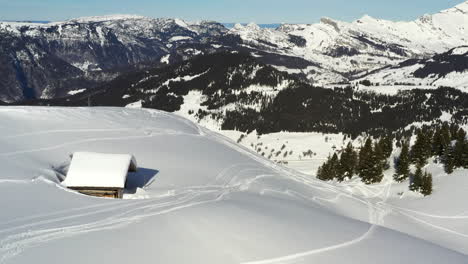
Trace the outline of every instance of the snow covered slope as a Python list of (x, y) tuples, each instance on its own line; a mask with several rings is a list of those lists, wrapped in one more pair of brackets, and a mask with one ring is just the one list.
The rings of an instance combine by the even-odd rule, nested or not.
[[(446, 198), (451, 203), (429, 203), (420, 198), (401, 200), (391, 189), (391, 181), (386, 184), (385, 192), (371, 193), (365, 197), (276, 165), (221, 136), (178, 116), (154, 110), (114, 108), (74, 108), (0, 107), (0, 118), (2, 120), (0, 162), (2, 169), (0, 180), (0, 263), (23, 263), (65, 261), (69, 263), (98, 263), (102, 262), (125, 263), (152, 262), (165, 263), (345, 263), (464, 263), (468, 261), (466, 214), (452, 199)], [(134, 154), (139, 163), (140, 171), (129, 179), (124, 200), (117, 200), (88, 197), (65, 189), (59, 182), (65, 172), (69, 154), (76, 151), (86, 151)], [(459, 176), (454, 183), (462, 189), (468, 181)], [(382, 227), (387, 225), (413, 235), (411, 236)], [(397, 207), (388, 203), (394, 200), (407, 202)], [(461, 191), (453, 196), (466, 194)]]
[(468, 46), (460, 46), (443, 53), (439, 54), (427, 59), (412, 59), (401, 63), (395, 66), (383, 68), (361, 78), (358, 80), (368, 80), (374, 84), (387, 85), (403, 84), (407, 86), (432, 87), (446, 86), (458, 88), (465, 92), (468, 92)]
[(402, 22), (387, 21), (371, 17), (367, 15), (351, 23), (339, 21), (324, 17), (319, 24), (285, 24), (276, 29), (261, 28), (253, 24), (243, 26), (238, 24), (230, 30), (231, 34), (239, 35), (247, 45), (260, 50), (300, 57), (318, 64), (307, 68), (296, 68), (284, 69), (291, 72), (300, 71), (306, 73), (308, 77), (318, 83), (326, 83), (343, 81), (357, 73), (367, 72), (385, 66), (394, 64), (413, 57), (421, 58), (432, 54), (444, 52), (454, 47), (465, 45), (468, 41), (468, 1), (453, 8), (431, 15), (425, 15), (414, 21)]

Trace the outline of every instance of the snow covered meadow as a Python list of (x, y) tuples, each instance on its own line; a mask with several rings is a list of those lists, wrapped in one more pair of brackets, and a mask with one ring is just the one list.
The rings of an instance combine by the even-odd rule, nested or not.
[[(434, 164), (435, 188), (434, 194), (427, 198), (406, 193), (387, 176), (380, 185), (365, 186), (358, 182), (336, 184), (319, 181), (313, 177), (276, 164), (219, 134), (212, 132), (176, 115), (154, 110), (121, 108), (0, 107), (1, 140), (0, 161), (3, 169), (0, 178), (0, 263), (40, 263), (44, 262), (91, 263), (107, 262), (120, 263), (147, 262), (170, 263), (345, 263), (468, 263), (468, 234), (466, 198), (468, 180), (466, 171), (458, 171), (450, 176), (443, 176), (443, 171)], [(134, 154), (141, 168), (122, 200), (91, 197), (66, 189), (60, 182), (71, 153), (78, 151)]]

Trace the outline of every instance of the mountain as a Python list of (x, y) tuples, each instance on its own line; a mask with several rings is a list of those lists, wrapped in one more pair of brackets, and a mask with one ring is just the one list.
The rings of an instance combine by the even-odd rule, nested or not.
[[(461, 174), (434, 178), (437, 191), (431, 200), (408, 194), (402, 197), (400, 185), (387, 181), (375, 187), (352, 183), (343, 188), (336, 184), (323, 182), (277, 165), (236, 144), (230, 140), (176, 115), (160, 111), (145, 109), (97, 108), (11, 107), (0, 107), (0, 118), (4, 127), (0, 132), (2, 177), (0, 181), (0, 260), (1, 264), (46, 262), (66, 259), (66, 263), (179, 263), (233, 264), (238, 263), (328, 263), (335, 264), (349, 262), (368, 264), (412, 263), (416, 264), (435, 263), (463, 264), (467, 262), (466, 190), (467, 176)], [(139, 171), (128, 176), (124, 199), (109, 199), (86, 196), (68, 189), (62, 182), (70, 162), (69, 154), (82, 150), (107, 153), (133, 153), (137, 159)]]
[(438, 54), (426, 59), (412, 59), (399, 63), (398, 65), (386, 67), (373, 72), (360, 78), (359, 81), (368, 80), (374, 84), (387, 85), (403, 84), (407, 86), (430, 87), (447, 86), (456, 87), (468, 93), (468, 46), (462, 46), (451, 49), (446, 52)]
[(404, 22), (396, 22), (383, 20), (367, 16), (350, 23), (324, 18), (318, 24), (285, 24), (276, 29), (265, 29), (252, 24), (245, 26), (237, 24), (229, 33), (240, 36), (247, 45), (262, 51), (299, 57), (317, 64), (309, 67), (281, 67), (280, 69), (290, 72), (303, 74), (315, 83), (322, 84), (346, 81), (360, 73), (365, 73), (389, 65), (393, 65), (411, 58), (420, 58), (429, 57), (436, 53), (441, 53), (455, 47), (465, 45), (468, 41), (468, 28), (465, 24), (468, 19), (468, 1), (453, 8), (431, 15), (425, 15), (414, 21)]
[(65, 96), (70, 91), (91, 88), (104, 81), (110, 80), (127, 70), (177, 61), (205, 52), (211, 52), (230, 42), (222, 36), (227, 30), (220, 24), (212, 22), (187, 23), (178, 19), (154, 19), (137, 16), (120, 15), (118, 16), (91, 17), (53, 23), (30, 23), (0, 22), (0, 71), (2, 75), (0, 82), (0, 100), (11, 102), (33, 98), (51, 98)]
[(468, 94), (454, 88), (425, 89), (411, 89), (390, 95), (374, 93), (348, 86), (343, 88), (329, 89), (313, 86), (301, 79), (278, 70), (269, 65), (261, 63), (248, 53), (227, 52), (205, 55), (200, 55), (188, 60), (167, 66), (138, 71), (120, 76), (114, 80), (91, 91), (84, 91), (67, 97), (47, 100), (33, 100), (21, 104), (76, 106), (120, 106), (152, 108), (176, 113), (198, 123), (215, 130), (235, 130), (248, 133), (255, 131), (260, 134), (266, 134), (284, 131), (297, 132), (344, 133), (355, 137), (363, 133), (376, 135), (397, 131), (415, 122), (439, 120), (444, 113), (450, 113), (451, 120), (463, 124), (467, 122)]
[(394, 66), (409, 59), (426, 59), (467, 43), (468, 28), (463, 26), (468, 18), (468, 1), (453, 8), (409, 22), (392, 22), (366, 16), (351, 23), (324, 18), (318, 24), (283, 24), (276, 28), (263, 28), (253, 23), (246, 25), (236, 24), (231, 30), (216, 22), (186, 22), (179, 19), (157, 19), (128, 15), (80, 18), (62, 22), (45, 23), (0, 22), (0, 101), (15, 102), (27, 99), (63, 97), (80, 91), (91, 90), (122, 74), (136, 70), (161, 66), (188, 59), (197, 55), (225, 51), (234, 51), (251, 54), (260, 62), (270, 65), (320, 86), (327, 86), (339, 83), (345, 83), (384, 67)]

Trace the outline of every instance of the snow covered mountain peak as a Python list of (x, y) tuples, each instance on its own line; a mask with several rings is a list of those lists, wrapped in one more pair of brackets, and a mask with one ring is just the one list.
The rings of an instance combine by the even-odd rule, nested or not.
[(380, 20), (378, 19), (373, 17), (367, 14), (366, 14), (359, 19), (354, 22), (359, 23), (374, 23)]
[(181, 19), (177, 18), (176, 18), (172, 20), (174, 21), (174, 23), (181, 27), (185, 28), (189, 28), (189, 24), (191, 24)]
[(260, 28), (256, 23), (252, 22), (249, 23), (245, 26), (250, 29), (259, 30)]
[(468, 15), (468, 1), (466, 1), (460, 4), (455, 6), (456, 7), (451, 8), (441, 11), (441, 13), (448, 13), (453, 12), (462, 13), (466, 15)]

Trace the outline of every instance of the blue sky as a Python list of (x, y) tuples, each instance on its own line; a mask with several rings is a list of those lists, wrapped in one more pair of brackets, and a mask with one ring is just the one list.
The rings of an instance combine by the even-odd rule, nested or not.
[(84, 16), (115, 14), (137, 14), (152, 17), (176, 17), (191, 21), (206, 19), (227, 22), (286, 23), (314, 23), (324, 16), (346, 21), (351, 21), (368, 14), (375, 17), (393, 20), (412, 20), (426, 13), (434, 13), (454, 6), (465, 1), (463, 0), (239, 0), (235, 1), (219, 0), (122, 0), (0, 0), (0, 20), (50, 20), (55, 21)]

